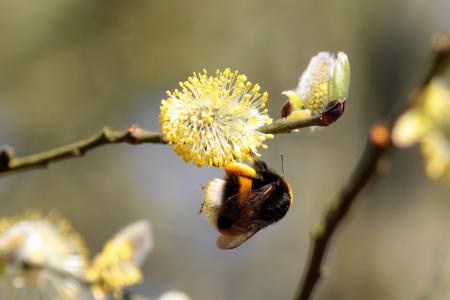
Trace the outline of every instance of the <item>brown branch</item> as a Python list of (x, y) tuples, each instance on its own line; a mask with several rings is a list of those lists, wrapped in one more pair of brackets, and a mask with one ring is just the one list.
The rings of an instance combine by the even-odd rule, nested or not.
[(44, 168), (48, 167), (50, 163), (70, 158), (79, 157), (84, 155), (88, 151), (101, 146), (111, 144), (125, 143), (129, 144), (158, 143), (167, 143), (160, 133), (148, 131), (133, 125), (125, 130), (114, 130), (107, 127), (103, 128), (100, 132), (86, 139), (61, 147), (36, 154), (15, 158), (12, 149), (9, 147), (0, 150), (0, 175), (35, 168)]
[(367, 184), (369, 180), (377, 175), (377, 167), (380, 161), (391, 146), (390, 135), (395, 122), (401, 114), (411, 105), (417, 102), (421, 94), (432, 79), (448, 65), (450, 58), (450, 35), (437, 35), (433, 41), (433, 48), (435, 55), (434, 61), (430, 69), (416, 89), (398, 111), (394, 112), (386, 125), (377, 125), (373, 126), (369, 134), (368, 142), (358, 163), (349, 181), (344, 187), (339, 195), (337, 200), (325, 213), (322, 220), (312, 234), (312, 246), (306, 268), (298, 289), (297, 293), (294, 299), (303, 300), (309, 300), (315, 287), (321, 276), (321, 270), (326, 253), (334, 233), (338, 227), (346, 217), (357, 196)]
[(119, 299), (116, 300), (150, 300), (150, 298), (145, 297), (139, 294), (137, 294), (131, 291), (127, 290), (125, 292), (124, 290), (122, 297)]
[[(14, 150), (10, 147), (5, 147), (0, 150), (0, 176), (15, 172), (38, 168), (47, 168), (50, 164), (61, 160), (83, 156), (86, 152), (104, 145), (124, 143), (133, 145), (138, 144), (150, 143), (157, 144), (166, 144), (167, 142), (160, 132), (152, 132), (134, 125), (125, 130), (116, 130), (106, 127), (96, 134), (83, 140), (64, 146), (58, 148), (27, 156), (14, 158)], [(345, 101), (339, 100), (325, 110), (323, 114), (306, 120), (289, 120), (284, 118), (277, 120), (271, 124), (260, 128), (257, 130), (266, 133), (288, 133), (295, 129), (316, 126), (328, 126), (340, 117), (342, 114)], [(338, 109), (342, 110), (340, 115)]]
[(321, 275), (321, 270), (326, 251), (332, 237), (338, 226), (347, 214), (359, 192), (363, 189), (369, 180), (376, 172), (377, 166), (379, 161), (388, 148), (389, 142), (382, 144), (376, 144), (370, 138), (367, 143), (366, 147), (353, 175), (338, 197), (338, 201), (327, 210), (323, 219), (312, 233), (313, 244), (309, 260), (299, 293), (295, 299), (305, 300), (309, 299), (314, 288)]

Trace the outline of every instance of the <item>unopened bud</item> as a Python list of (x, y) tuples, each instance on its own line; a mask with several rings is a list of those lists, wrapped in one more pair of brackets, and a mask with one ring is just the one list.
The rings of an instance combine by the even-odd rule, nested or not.
[(385, 146), (389, 144), (390, 142), (391, 137), (389, 129), (384, 125), (380, 124), (376, 124), (371, 128), (370, 133), (370, 139), (375, 145), (380, 146)]
[(293, 108), (292, 104), (290, 100), (287, 100), (283, 105), (281, 109), (281, 117), (284, 118), (285, 118), (291, 114), (293, 110)]
[(345, 100), (341, 99), (339, 100), (335, 100), (328, 103), (322, 114), (321, 119), (322, 122), (324, 126), (327, 126), (331, 124), (341, 117), (344, 112), (345, 108)]
[[(336, 57), (334, 54), (326, 52), (320, 52), (312, 57), (306, 69), (300, 77), (298, 85), (296, 89), (283, 92), (282, 94), (288, 97), (291, 105), (292, 113), (298, 110), (310, 110), (312, 116), (319, 116), (325, 112), (329, 107), (330, 102), (337, 100), (346, 100), (349, 92), (350, 74), (350, 67), (347, 55), (343, 52), (339, 52)], [(282, 114), (288, 112), (288, 107), (283, 107)]]
[(330, 79), (328, 83), (328, 99), (330, 100), (347, 99), (349, 90), (350, 78), (350, 67), (347, 55), (342, 52), (338, 52), (337, 59), (332, 71)]
[(14, 157), (14, 150), (12, 147), (8, 146), (2, 146), (0, 149), (0, 170), (4, 170), (8, 169), (10, 160)]

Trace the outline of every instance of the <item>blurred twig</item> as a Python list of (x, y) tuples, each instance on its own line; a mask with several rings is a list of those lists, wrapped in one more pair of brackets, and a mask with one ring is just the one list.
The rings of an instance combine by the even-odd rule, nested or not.
[[(44, 269), (58, 276), (72, 279), (79, 282), (81, 285), (92, 288), (98, 285), (98, 282), (90, 281), (83, 277), (81, 277), (70, 272), (65, 271), (49, 265), (29, 262), (25, 262), (24, 267), (28, 268), (32, 268), (40, 270), (40, 269)], [(114, 297), (115, 299), (120, 300), (151, 300), (151, 299), (135, 293), (127, 289), (124, 289), (120, 296)]]
[(117, 299), (120, 300), (151, 300), (151, 299), (135, 293), (127, 290), (125, 291), (124, 291), (122, 296), (121, 299)]
[[(116, 130), (106, 127), (96, 134), (83, 140), (64, 146), (32, 155), (15, 158), (13, 148), (7, 146), (0, 150), (0, 175), (9, 174), (15, 172), (38, 168), (46, 168), (52, 163), (62, 160), (82, 156), (87, 152), (103, 145), (124, 143), (129, 144), (142, 144), (146, 143), (161, 144), (166, 144), (167, 142), (160, 132), (152, 132), (134, 125), (125, 130)], [(269, 134), (290, 133), (292, 130), (314, 126), (328, 126), (341, 116), (336, 114), (337, 107), (331, 107), (321, 115), (304, 120), (289, 120), (284, 118), (276, 120), (272, 124), (263, 126), (257, 130)], [(344, 102), (341, 100), (335, 105), (343, 108)]]
[(402, 103), (400, 109), (394, 112), (388, 120), (385, 125), (377, 125), (373, 126), (370, 132), (367, 144), (359, 161), (350, 179), (341, 192), (336, 201), (325, 213), (322, 220), (312, 234), (313, 243), (305, 272), (301, 281), (294, 299), (303, 300), (310, 299), (315, 286), (320, 278), (324, 258), (332, 237), (338, 227), (346, 216), (358, 194), (366, 185), (371, 178), (377, 175), (377, 166), (384, 155), (391, 146), (390, 135), (395, 122), (400, 115), (410, 106), (415, 104), (424, 90), (435, 75), (436, 75), (449, 63), (450, 57), (450, 36), (445, 34), (439, 34), (434, 37), (432, 41), (432, 45), (435, 55), (435, 57), (430, 69), (418, 86), (413, 92), (406, 103)]

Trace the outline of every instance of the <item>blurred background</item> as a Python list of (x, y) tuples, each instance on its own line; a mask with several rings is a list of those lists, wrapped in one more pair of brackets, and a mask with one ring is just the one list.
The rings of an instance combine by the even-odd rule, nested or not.
[[(201, 168), (183, 162), (167, 145), (122, 145), (106, 146), (89, 153), (83, 158), (57, 163), (48, 170), (35, 170), (0, 178), (0, 199), (1, 215), (21, 213), (28, 209), (57, 210), (67, 217), (84, 237), (93, 255), (124, 225), (143, 218), (151, 221), (155, 235), (155, 247), (144, 266), (145, 282), (134, 290), (153, 298), (169, 289), (183, 290), (194, 299), (291, 299), (304, 269), (310, 243), (309, 232), (349, 176), (364, 146), (368, 127), (391, 110), (397, 101), (404, 101), (408, 92), (420, 79), (430, 61), (429, 40), (433, 32), (450, 30), (449, 0), (311, 1), (200, 1), (0, 0), (0, 144), (14, 145), (17, 155), (33, 154), (87, 137), (106, 125), (119, 129), (135, 123), (152, 130), (159, 130), (158, 116), (160, 100), (193, 72), (206, 68), (211, 71), (228, 67), (239, 70), (270, 93), (269, 113), (276, 118), (284, 98), (280, 93), (295, 86), (310, 57), (321, 51), (345, 51), (349, 56), (352, 75), (349, 99), (344, 116), (335, 124), (314, 134), (306, 130), (298, 134), (278, 135), (262, 153), (265, 161), (281, 172), (280, 153), (285, 154), (286, 174), (294, 189), (294, 205), (281, 222), (262, 231), (241, 247), (229, 252), (217, 249), (215, 243), (217, 232), (198, 213), (202, 197), (201, 185), (223, 174), (221, 169)], [(420, 153), (413, 148), (390, 154), (390, 171), (365, 190), (334, 239), (326, 263), (325, 276), (315, 294), (315, 299), (416, 299), (424, 295), (437, 294), (439, 299), (450, 297), (446, 288), (450, 279), (450, 193), (448, 187), (426, 178)]]

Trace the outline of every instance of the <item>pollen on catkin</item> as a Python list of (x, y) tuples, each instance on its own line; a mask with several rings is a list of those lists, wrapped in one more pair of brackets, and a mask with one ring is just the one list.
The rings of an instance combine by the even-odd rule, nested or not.
[(81, 238), (72, 228), (68, 221), (55, 213), (44, 215), (34, 212), (21, 216), (5, 217), (0, 219), (0, 295), (5, 299), (31, 300), (38, 299), (90, 299), (84, 286), (76, 278), (83, 279), (88, 264), (87, 251)]
[(333, 54), (328, 52), (320, 52), (312, 57), (307, 67), (300, 77), (298, 85), (295, 90), (289, 90), (282, 93), (289, 98), (290, 111), (288, 115), (291, 118), (305, 119), (314, 116), (320, 115), (331, 101), (338, 100), (346, 100), (348, 95), (350, 79), (350, 67), (347, 55), (342, 52), (338, 52), (337, 57)]
[(150, 224), (146, 221), (142, 220), (131, 224), (119, 231), (112, 239), (107, 242), (102, 251), (94, 259), (87, 273), (87, 277), (88, 281), (95, 285), (94, 290), (96, 293), (120, 295), (123, 289), (141, 282), (143, 277), (140, 267), (153, 247), (153, 236)]
[(180, 90), (176, 89), (172, 92), (167, 92), (168, 98), (162, 101), (161, 106), (160, 120), (163, 134), (168, 141), (174, 145), (174, 149), (186, 162), (190, 161), (199, 166), (207, 165), (220, 167), (236, 160), (252, 160), (252, 156), (259, 156), (257, 147), (267, 147), (262, 143), (273, 136), (269, 134), (265, 134), (256, 130), (263, 125), (269, 124), (273, 121), (267, 114), (266, 104), (268, 97), (268, 92), (261, 92), (260, 85), (249, 82), (245, 75), (227, 68), (223, 71), (216, 70), (215, 76), (210, 76), (205, 69), (200, 73), (195, 73), (184, 82), (179, 82)]

